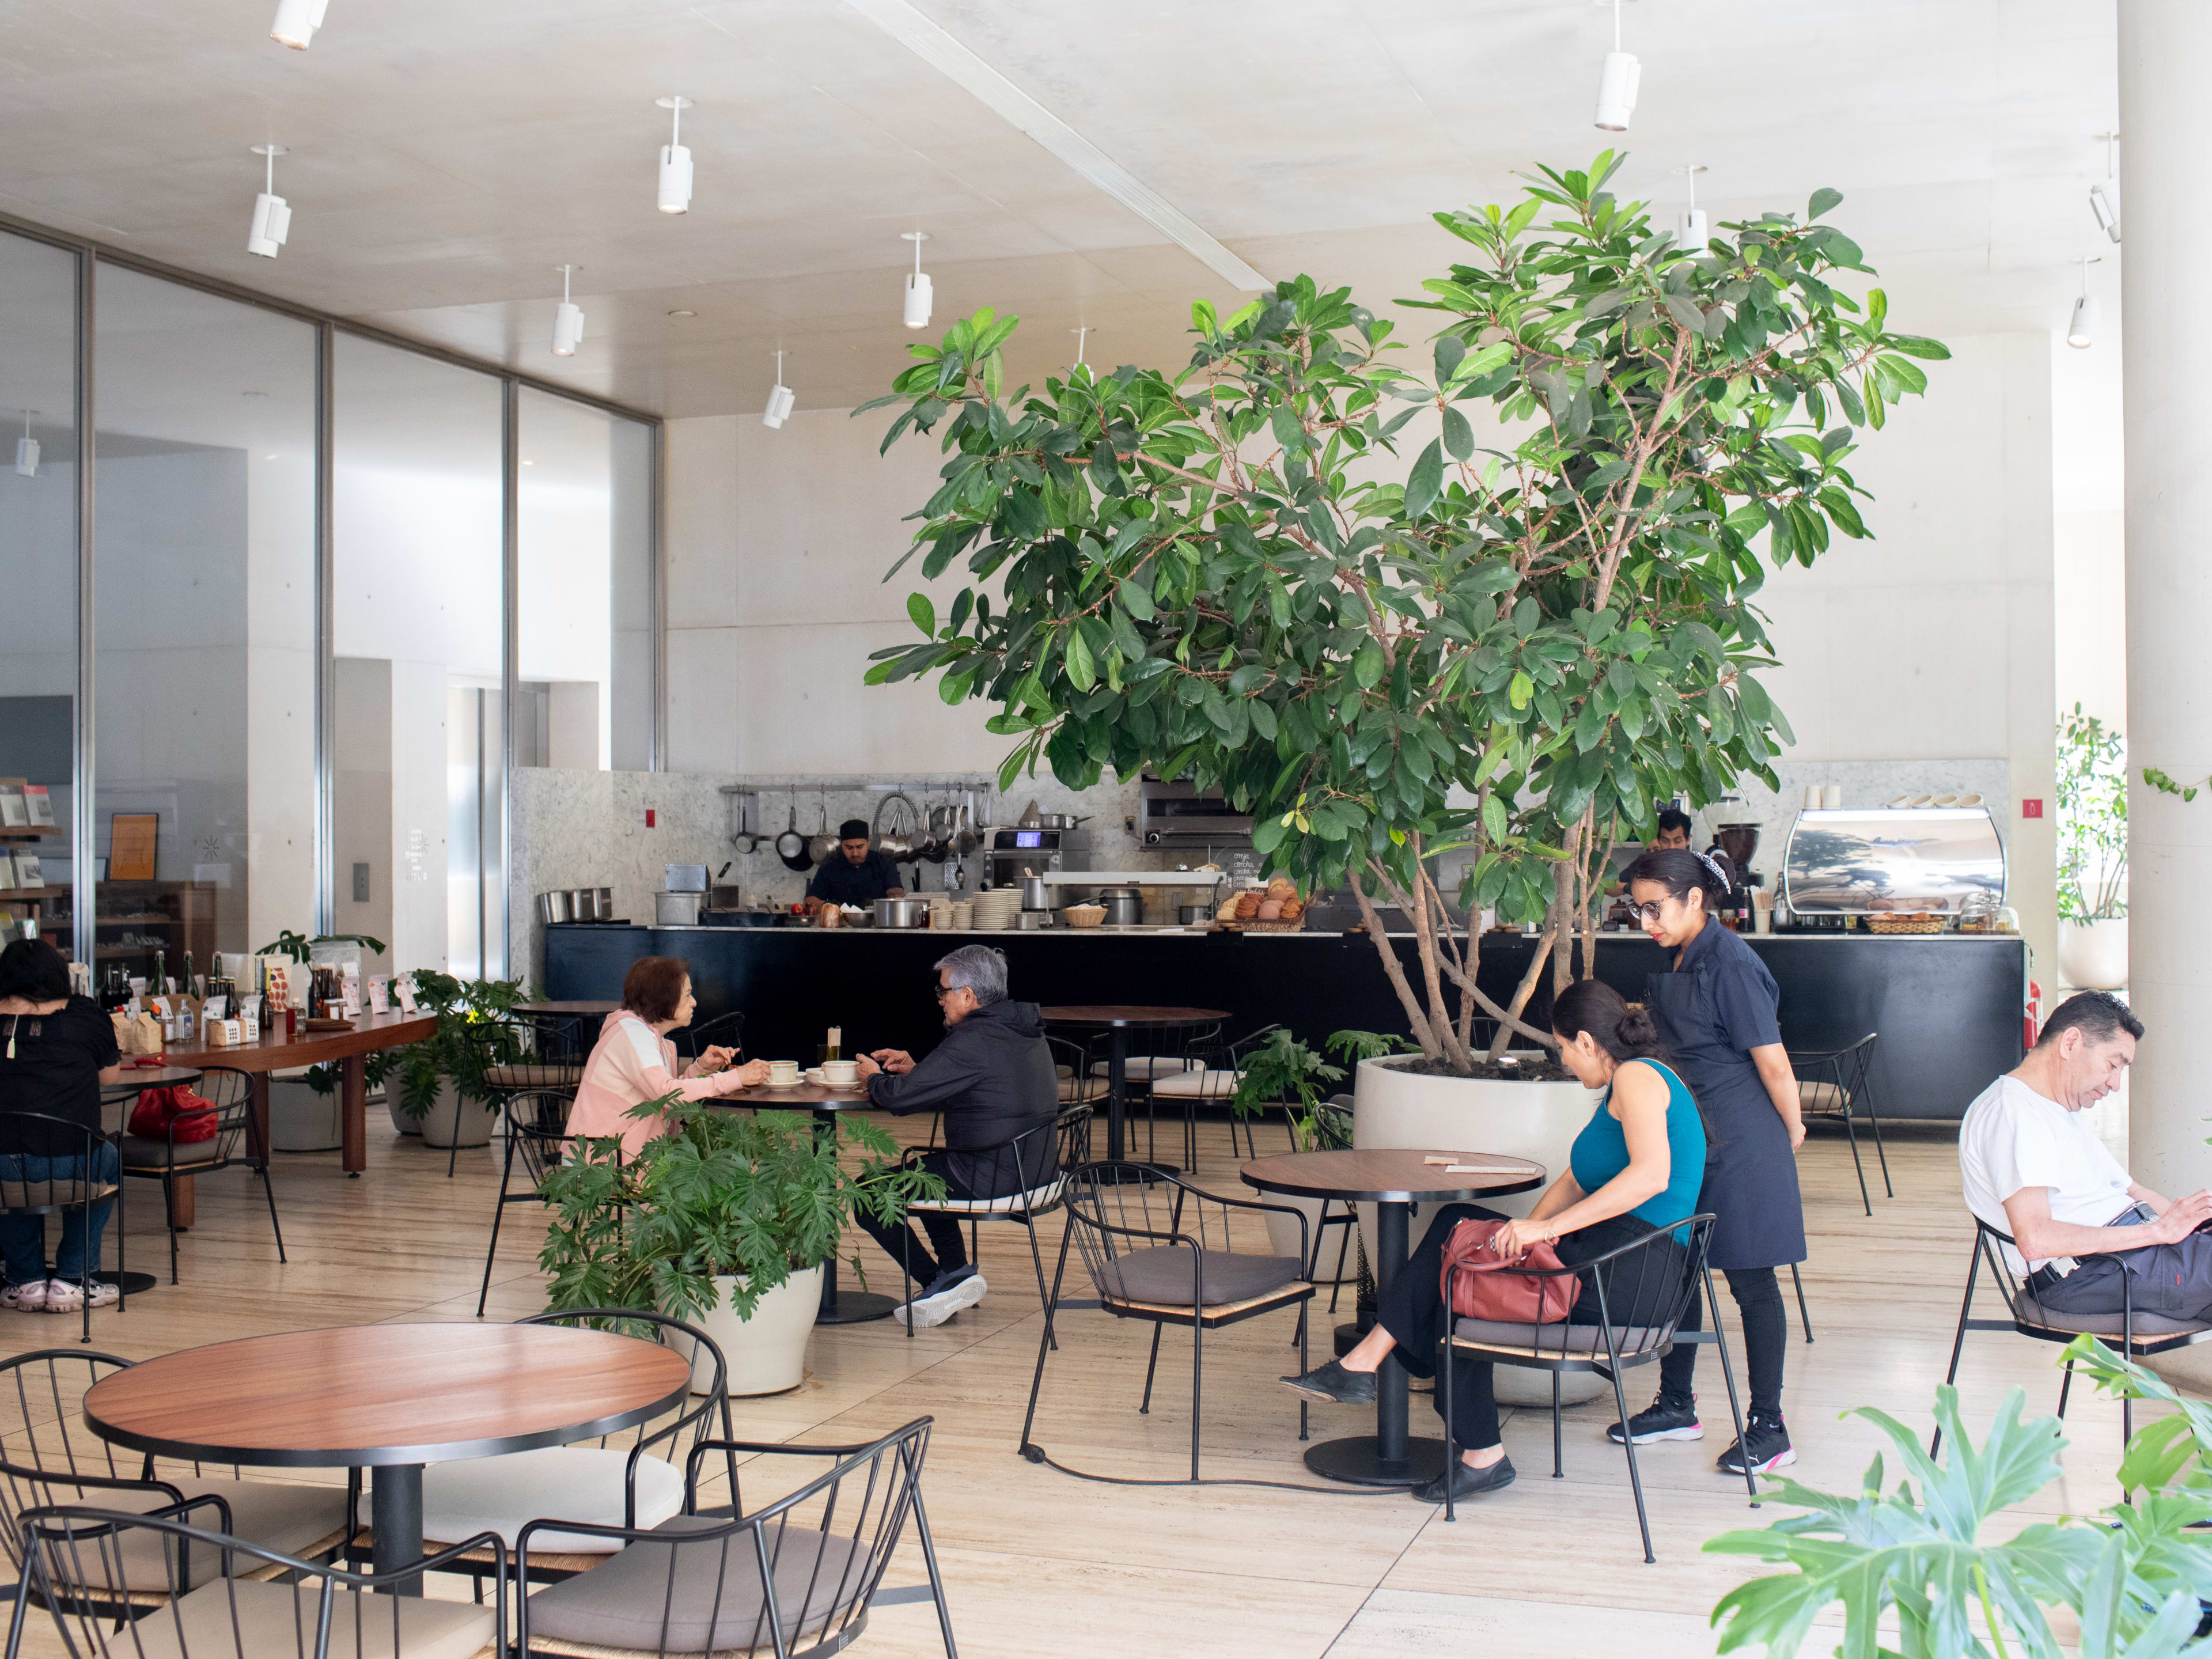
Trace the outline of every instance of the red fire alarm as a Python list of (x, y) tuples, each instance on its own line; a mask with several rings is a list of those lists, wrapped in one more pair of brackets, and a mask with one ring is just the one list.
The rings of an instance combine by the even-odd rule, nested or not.
[(2021, 815), (2024, 819), (2041, 819), (2044, 816), (2044, 801), (2040, 799), (2026, 799), (2021, 803)]
[[(654, 809), (647, 809), (645, 816), (646, 828), (653, 828), (656, 824), (656, 813)], [(2040, 802), (2033, 803), (2033, 810), (2028, 816), (2040, 816)]]

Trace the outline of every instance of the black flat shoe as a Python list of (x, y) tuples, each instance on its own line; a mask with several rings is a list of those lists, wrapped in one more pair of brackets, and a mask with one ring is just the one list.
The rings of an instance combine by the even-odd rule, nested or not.
[(1433, 1504), (1445, 1502), (1447, 1479), (1451, 1482), (1450, 1497), (1455, 1503), (1497, 1491), (1512, 1484), (1517, 1474), (1509, 1458), (1501, 1458), (1497, 1463), (1479, 1469), (1469, 1466), (1455, 1455), (1445, 1473), (1411, 1490), (1415, 1500)]
[(1352, 1372), (1334, 1358), (1303, 1375), (1281, 1377), (1284, 1386), (1308, 1399), (1325, 1403), (1373, 1405), (1377, 1399), (1375, 1374)]

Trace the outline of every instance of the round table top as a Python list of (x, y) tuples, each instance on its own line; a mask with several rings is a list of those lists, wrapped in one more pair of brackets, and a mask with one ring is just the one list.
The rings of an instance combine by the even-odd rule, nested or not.
[(1042, 1007), (1041, 1017), (1048, 1024), (1115, 1027), (1152, 1027), (1202, 1024), (1230, 1018), (1230, 1011), (1206, 1008), (1147, 1006), (1082, 1005)]
[(514, 1005), (513, 1012), (527, 1015), (579, 1017), (611, 1014), (622, 1006), (618, 1000), (567, 1000), (526, 1002)]
[[(1527, 1191), (1547, 1183), (1545, 1165), (1508, 1155), (1416, 1149), (1368, 1149), (1312, 1152), (1274, 1156), (1244, 1164), (1238, 1173), (1247, 1184), (1261, 1191), (1316, 1198), (1382, 1202), (1446, 1201)], [(1462, 1173), (1447, 1173), (1451, 1165), (1477, 1166)]]
[(786, 1086), (763, 1085), (721, 1097), (725, 1103), (763, 1108), (804, 1107), (811, 1109), (830, 1110), (866, 1106), (869, 1103), (866, 1085), (859, 1085), (841, 1087), (803, 1082)]
[(674, 1350), (616, 1333), (560, 1327), (455, 1322), (343, 1327), (281, 1334), (179, 1351), (109, 1375), (84, 1395), (84, 1420), (100, 1437), (136, 1450), (183, 1459), (259, 1466), (368, 1467), (472, 1458), (556, 1445), (614, 1431), (661, 1414), (689, 1395), (690, 1362)]
[(159, 1067), (133, 1069), (126, 1066), (117, 1082), (100, 1085), (103, 1097), (114, 1098), (135, 1093), (141, 1090), (189, 1084), (204, 1077), (204, 1072), (198, 1068), (166, 1066)]

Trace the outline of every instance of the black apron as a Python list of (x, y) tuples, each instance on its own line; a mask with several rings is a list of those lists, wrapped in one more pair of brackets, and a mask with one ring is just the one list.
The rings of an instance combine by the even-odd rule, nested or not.
[[(1644, 999), (1670, 1051), (1668, 1058), (1701, 1109), (1709, 1142), (1698, 1207), (1717, 1215), (1708, 1261), (1716, 1269), (1769, 1267), (1801, 1261), (1807, 1256), (1802, 1202), (1789, 1133), (1747, 1052), (1732, 1041), (1721, 1014), (1714, 980), (1717, 975), (1742, 972), (1733, 954), (1752, 955), (1747, 945), (1715, 921), (1707, 921), (1685, 969), (1648, 975)], [(1755, 994), (1771, 996), (1763, 972)]]

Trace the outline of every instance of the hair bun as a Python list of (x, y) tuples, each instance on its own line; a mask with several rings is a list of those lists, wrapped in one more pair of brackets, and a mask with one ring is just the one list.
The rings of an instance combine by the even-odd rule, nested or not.
[(1641, 1004), (1631, 1004), (1618, 1023), (1616, 1029), (1619, 1036), (1626, 1045), (1638, 1051), (1653, 1052), (1660, 1048), (1660, 1038), (1656, 1024), (1648, 1011)]

